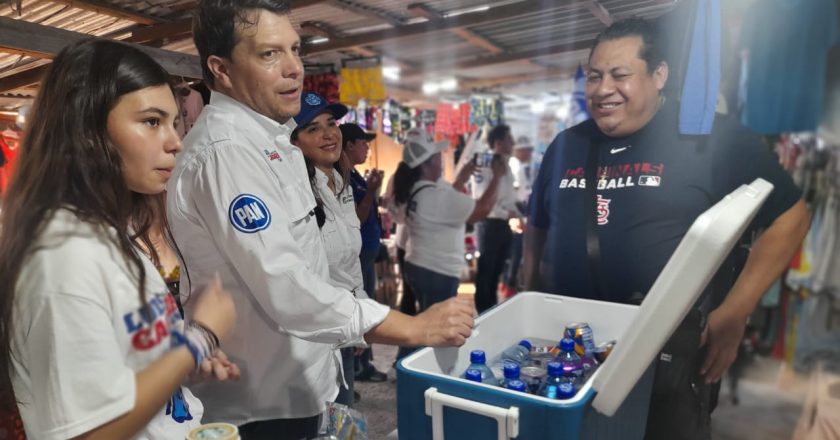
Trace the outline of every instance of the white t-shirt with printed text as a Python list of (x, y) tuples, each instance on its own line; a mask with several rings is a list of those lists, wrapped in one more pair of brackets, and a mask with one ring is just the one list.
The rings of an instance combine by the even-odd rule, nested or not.
[[(150, 260), (141, 254), (146, 274), (146, 308), (144, 314), (138, 291), (139, 282), (135, 272), (108, 238), (115, 230), (84, 222), (69, 210), (62, 209), (55, 212), (35, 245), (36, 250), (25, 262), (17, 284), (13, 313), (13, 386), (27, 436), (32, 439), (65, 439), (78, 436), (122, 416), (134, 408), (136, 394), (135, 375), (178, 344), (172, 334), (182, 332), (183, 322), (180, 313), (163, 280)], [(185, 388), (181, 386), (135, 439), (183, 439), (191, 429), (200, 425), (204, 406)]]

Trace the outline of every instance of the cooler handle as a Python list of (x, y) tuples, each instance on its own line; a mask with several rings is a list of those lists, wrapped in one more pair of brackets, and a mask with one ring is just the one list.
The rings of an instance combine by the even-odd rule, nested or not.
[(432, 418), (433, 440), (444, 440), (443, 417), (443, 407), (447, 406), (495, 419), (498, 427), (498, 440), (506, 440), (517, 437), (519, 433), (519, 411), (518, 407), (503, 408), (453, 396), (440, 392), (434, 387), (430, 387), (425, 392), (425, 413)]

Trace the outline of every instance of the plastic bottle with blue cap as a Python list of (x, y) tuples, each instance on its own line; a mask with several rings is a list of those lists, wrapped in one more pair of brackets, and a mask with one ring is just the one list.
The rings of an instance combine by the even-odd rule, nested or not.
[(530, 360), (530, 352), (532, 348), (532, 344), (527, 340), (523, 339), (516, 344), (504, 350), (501, 357), (503, 361), (507, 360), (516, 362), (521, 366), (526, 366)]
[(552, 399), (570, 399), (569, 394), (574, 397), (576, 388), (574, 382), (563, 374), (563, 365), (559, 362), (548, 362), (548, 375), (539, 390), (538, 395)]
[(584, 368), (580, 357), (575, 351), (575, 340), (568, 338), (563, 338), (560, 342), (561, 353), (553, 360), (560, 364), (563, 371), (563, 375), (573, 381), (576, 386), (580, 386), (583, 381), (583, 376)]
[(464, 374), (464, 378), (470, 381), (478, 382), (482, 382), (482, 374), (480, 370), (473, 368), (468, 368)]
[(481, 372), (481, 381), (484, 383), (498, 386), (499, 383), (492, 371), (486, 364), (486, 353), (482, 350), (473, 350), (470, 355), (470, 359), (471, 363), (467, 370), (475, 369)]
[(525, 393), (527, 392), (527, 388), (526, 384), (522, 381), (517, 379), (514, 379), (509, 381), (505, 384), (505, 388), (511, 390)]
[(503, 377), (500, 381), (500, 386), (507, 387), (508, 382), (512, 380), (520, 380), (520, 366), (515, 362), (509, 361), (505, 361), (503, 368)]

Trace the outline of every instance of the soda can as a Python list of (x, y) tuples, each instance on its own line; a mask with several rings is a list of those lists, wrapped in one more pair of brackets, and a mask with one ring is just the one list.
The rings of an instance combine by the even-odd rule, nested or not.
[(614, 347), (617, 341), (612, 340), (597, 345), (594, 352), (594, 356), (596, 360), (600, 365), (604, 362), (610, 354)]
[(592, 330), (588, 323), (573, 323), (567, 325), (564, 332), (564, 337), (572, 339), (575, 341), (575, 352), (580, 356), (590, 356), (594, 353), (595, 347), (594, 339)]
[(522, 367), (520, 371), (520, 378), (527, 386), (529, 393), (536, 394), (547, 374), (546, 369), (535, 366), (531, 366), (527, 367)]
[(536, 366), (541, 367), (545, 367), (556, 355), (552, 353), (554, 346), (533, 346), (531, 350), (530, 355), (531, 363)]

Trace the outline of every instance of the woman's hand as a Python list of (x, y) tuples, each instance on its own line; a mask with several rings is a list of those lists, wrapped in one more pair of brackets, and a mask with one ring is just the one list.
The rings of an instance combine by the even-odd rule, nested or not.
[(210, 330), (221, 340), (228, 336), (234, 326), (236, 319), (235, 305), (230, 294), (223, 289), (221, 281), (217, 274), (211, 283), (198, 293), (192, 319), (196, 321)]
[(229, 361), (225, 353), (221, 350), (216, 350), (211, 356), (203, 360), (198, 372), (198, 378), (202, 380), (215, 380), (219, 381), (234, 380), (239, 380), (241, 373), (239, 367), (235, 364)]

